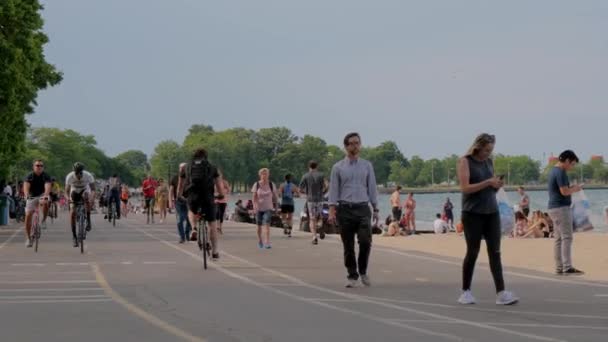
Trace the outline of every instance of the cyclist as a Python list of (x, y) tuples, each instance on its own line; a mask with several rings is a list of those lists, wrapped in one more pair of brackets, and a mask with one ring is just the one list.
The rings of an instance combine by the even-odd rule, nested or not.
[(200, 211), (204, 216), (208, 223), (209, 235), (212, 247), (212, 257), (215, 261), (219, 258), (218, 245), (218, 236), (216, 228), (216, 207), (214, 201), (214, 193), (217, 189), (217, 198), (220, 199), (224, 197), (224, 190), (222, 177), (219, 174), (217, 168), (210, 164), (207, 159), (207, 151), (199, 147), (194, 153), (191, 161), (180, 174), (180, 178), (178, 184), (178, 194), (183, 193), (187, 198), (187, 202), (189, 210), (188, 215), (192, 228), (197, 227), (197, 219), (195, 215)]
[(144, 208), (147, 210), (151, 210), (150, 214), (151, 216), (151, 223), (154, 223), (154, 207), (156, 187), (158, 186), (157, 182), (152, 177), (149, 173), (147, 177), (143, 182), (142, 187), (144, 198)]
[[(86, 230), (91, 231), (91, 210), (95, 196), (95, 181), (93, 175), (87, 171), (84, 170), (85, 165), (77, 161), (73, 166), (73, 171), (66, 176), (65, 187), (65, 193), (67, 198), (73, 203), (81, 201), (85, 201), (86, 213)], [(78, 247), (79, 246), (76, 233), (76, 208), (74, 204), (70, 206), (71, 227), (73, 235), (73, 246)]]
[(49, 175), (43, 171), (44, 167), (44, 162), (39, 159), (34, 161), (33, 166), (33, 171), (24, 179), (23, 188), (24, 195), (27, 199), (26, 206), (26, 223), (25, 227), (26, 239), (26, 247), (33, 247), (33, 242), (31, 237), (32, 221), (32, 215), (38, 206), (42, 206), (43, 210), (43, 216), (41, 224), (42, 229), (46, 228), (46, 220), (48, 213), (48, 200), (51, 190), (51, 179)]
[(113, 174), (113, 176), (109, 178), (108, 182), (109, 187), (109, 191), (107, 199), (108, 217), (109, 221), (113, 220), (112, 219), (111, 214), (111, 205), (114, 205), (116, 209), (116, 219), (120, 219), (121, 215), (120, 200), (119, 201), (120, 193), (121, 183), (120, 179), (117, 174)]
[(57, 208), (59, 199), (60, 187), (58, 182), (57, 182), (55, 177), (51, 177), (52, 187), (51, 185), (50, 200), (51, 204), (50, 209), (50, 215), (54, 218), (56, 219), (57, 217), (58, 212)]

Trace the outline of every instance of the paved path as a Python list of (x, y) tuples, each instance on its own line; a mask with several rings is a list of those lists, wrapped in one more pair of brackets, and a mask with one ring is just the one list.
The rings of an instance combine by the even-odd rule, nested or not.
[(491, 277), (486, 267), (478, 267), (474, 283), (474, 292), (480, 303), (466, 308), (455, 303), (460, 287), (460, 260), (421, 253), (405, 252), (377, 246), (372, 251), (370, 270), (373, 287), (346, 289), (341, 246), (335, 235), (329, 237), (316, 246), (311, 245), (308, 235), (298, 233), (290, 239), (273, 229), (273, 250), (258, 250), (253, 226), (230, 223), (225, 226), (221, 242), (221, 259), (204, 272), (198, 249), (194, 243), (178, 245), (173, 216), (168, 224), (144, 225), (142, 215), (119, 221), (117, 228), (102, 221), (100, 215), (94, 215), (94, 230), (89, 236), (85, 255), (72, 246), (66, 223), (61, 219), (44, 231), (38, 254), (24, 247), (22, 231), (13, 226), (0, 228), (0, 341), (186, 341), (552, 341), (606, 341), (608, 334), (608, 283), (595, 283), (523, 270), (507, 268), (506, 283), (523, 299), (519, 305), (508, 307), (495, 306)]

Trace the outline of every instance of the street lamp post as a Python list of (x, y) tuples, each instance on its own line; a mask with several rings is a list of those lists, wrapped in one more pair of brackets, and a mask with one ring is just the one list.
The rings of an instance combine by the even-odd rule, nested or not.
[(434, 187), (434, 162), (431, 162), (432, 168), (432, 187)]

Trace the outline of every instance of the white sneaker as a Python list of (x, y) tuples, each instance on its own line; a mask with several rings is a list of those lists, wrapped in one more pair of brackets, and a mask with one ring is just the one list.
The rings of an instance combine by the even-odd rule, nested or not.
[(467, 290), (462, 293), (458, 300), (459, 303), (462, 304), (466, 305), (475, 304), (476, 300), (473, 296), (470, 290)]
[(29, 248), (33, 246), (33, 240), (28, 238), (27, 240), (26, 238), (25, 245), (25, 246)]
[(358, 281), (354, 279), (348, 279), (346, 284), (345, 287), (348, 288), (353, 288), (357, 287)]
[(364, 286), (369, 287), (371, 286), (371, 281), (369, 276), (367, 275), (361, 275), (361, 282)]
[(498, 305), (511, 305), (516, 304), (519, 300), (519, 298), (515, 296), (512, 292), (508, 291), (502, 291), (497, 294), (496, 303)]

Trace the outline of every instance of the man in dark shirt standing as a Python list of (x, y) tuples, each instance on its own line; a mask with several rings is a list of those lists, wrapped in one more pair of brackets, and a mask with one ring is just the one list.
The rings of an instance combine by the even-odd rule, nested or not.
[(569, 149), (560, 154), (559, 161), (549, 173), (548, 188), (549, 195), (548, 212), (551, 219), (554, 223), (554, 233), (555, 239), (554, 254), (556, 265), (556, 273), (559, 275), (581, 275), (585, 273), (572, 266), (571, 252), (573, 237), (573, 220), (571, 208), (571, 195), (583, 189), (581, 185), (570, 185), (567, 172), (575, 167), (579, 160), (575, 153)]
[[(343, 143), (346, 151), (346, 157), (333, 166), (330, 179), (329, 202), (330, 207), (329, 220), (332, 224), (338, 222), (340, 228), (344, 251), (344, 262), (348, 272), (346, 288), (356, 287), (360, 276), (363, 285), (371, 287), (371, 282), (367, 272), (368, 262), (371, 249), (372, 235), (371, 225), (372, 213), (369, 204), (373, 206), (373, 216), (376, 221), (378, 216), (376, 179), (373, 167), (369, 161), (359, 158), (361, 147), (361, 139), (359, 133), (350, 133), (345, 136)], [(355, 234), (359, 243), (359, 255), (357, 260), (355, 249)]]
[(46, 220), (48, 213), (48, 200), (51, 190), (51, 178), (48, 174), (44, 172), (44, 164), (42, 160), (35, 160), (33, 164), (33, 172), (27, 175), (24, 181), (24, 194), (27, 199), (26, 208), (26, 223), (25, 227), (26, 239), (26, 247), (32, 247), (33, 243), (31, 237), (32, 219), (32, 215), (38, 206), (42, 206), (43, 210), (43, 216), (41, 226), (44, 230), (46, 226)]
[[(300, 185), (301, 192), (305, 193), (307, 197), (306, 206), (308, 217), (310, 230), (313, 236), (312, 243), (316, 245), (318, 244), (317, 231), (317, 221), (322, 217), (323, 199), (323, 194), (325, 190), (324, 175), (317, 170), (318, 164), (316, 161), (309, 161), (309, 171), (302, 178)], [(320, 234), (321, 239), (325, 238), (325, 234), (321, 229)]]

